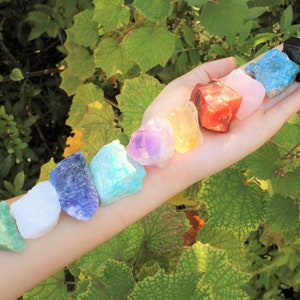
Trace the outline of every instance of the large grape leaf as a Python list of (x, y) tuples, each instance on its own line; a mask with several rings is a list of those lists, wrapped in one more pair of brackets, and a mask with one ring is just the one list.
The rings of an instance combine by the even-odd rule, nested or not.
[(68, 65), (69, 72), (74, 76), (76, 76), (82, 79), (83, 78), (88, 78), (92, 76), (94, 72), (95, 68), (94, 62), (94, 58), (87, 49), (81, 46), (77, 45), (71, 50), (73, 51), (69, 51), (66, 61)]
[(198, 242), (183, 252), (178, 264), (177, 272), (189, 272), (195, 274), (203, 274), (200, 285), (209, 286), (213, 289), (214, 293), (213, 299), (217, 300), (232, 299), (240, 300), (248, 298), (247, 294), (242, 290), (242, 286), (250, 279), (250, 275), (239, 271), (238, 269), (234, 268), (228, 260), (225, 251), (215, 249), (208, 244), (203, 244)]
[(225, 250), (229, 260), (232, 264), (234, 266), (240, 270), (247, 270), (250, 266), (252, 262), (247, 258), (243, 240), (238, 239), (232, 232), (219, 229), (213, 229), (207, 222), (197, 235), (197, 240), (205, 244), (207, 243), (217, 249)]
[(230, 36), (233, 34), (238, 33), (241, 27), (243, 26), (245, 18), (248, 14), (248, 7), (245, 0), (220, 0), (216, 1), (210, 1), (206, 3), (203, 7), (201, 11), (201, 20), (204, 26), (210, 33), (222, 36)]
[(143, 229), (138, 223), (134, 223), (134, 224), (124, 230), (117, 235), (112, 238), (93, 250), (79, 258), (77, 261), (77, 266), (81, 269), (83, 273), (87, 275), (96, 274), (101, 270), (101, 264), (105, 263), (106, 260), (111, 259), (120, 260), (125, 262), (136, 256), (140, 248), (143, 238)]
[(125, 52), (123, 43), (118, 43), (118, 41), (114, 39), (110, 38), (106, 38), (101, 41), (96, 49), (94, 54), (95, 62), (96, 67), (102, 68), (106, 74), (107, 77), (111, 77), (113, 75), (117, 75), (119, 74), (124, 75), (133, 65), (133, 61), (128, 58)]
[(226, 230), (232, 231), (236, 236), (241, 238), (248, 234), (251, 230), (256, 230), (260, 223), (264, 221), (265, 217), (265, 193), (255, 182), (247, 182), (247, 178), (236, 169), (230, 168), (206, 179), (202, 183), (202, 187), (199, 193), (199, 198), (206, 203), (209, 221), (212, 228), (220, 228)]
[(61, 270), (54, 275), (50, 277), (28, 292), (23, 295), (23, 299), (25, 300), (40, 299), (47, 299), (51, 300), (58, 299), (71, 299), (72, 296), (70, 292), (68, 292), (67, 287), (65, 280), (64, 270)]
[(140, 220), (140, 223), (144, 231), (144, 238), (147, 242), (147, 247), (152, 251), (158, 253), (166, 253), (171, 251), (175, 251), (182, 248), (183, 243), (183, 239), (182, 234), (187, 228), (185, 224), (184, 215), (180, 213), (174, 211), (169, 204), (165, 204), (160, 207)]
[(286, 198), (277, 194), (270, 198), (266, 208), (268, 222), (270, 229), (276, 232), (283, 233), (298, 227), (300, 225), (299, 220), (299, 208), (298, 203), (294, 200), (290, 198)]
[(167, 30), (165, 26), (160, 26), (152, 23), (148, 23), (148, 24), (142, 27), (132, 30), (132, 31), (124, 42), (126, 52), (129, 58), (137, 62), (141, 69), (144, 72), (158, 65), (164, 66), (170, 57), (175, 48), (175, 40), (176, 38), (174, 34)]
[(98, 273), (86, 277), (84, 281), (88, 282), (87, 283), (87, 287), (85, 292), (78, 295), (77, 298), (78, 300), (82, 299), (83, 300), (89, 299), (90, 300), (94, 299), (101, 300), (116, 300), (127, 299), (127, 296), (134, 285), (134, 281), (131, 270), (124, 262), (120, 262), (115, 260), (108, 259), (105, 263), (102, 264), (100, 269)]
[(154, 99), (159, 93), (164, 86), (151, 76), (143, 74), (136, 78), (125, 80), (125, 82), (120, 95), (117, 96), (119, 107), (124, 114), (122, 118), (121, 123), (126, 133), (130, 135), (134, 131), (140, 126), (142, 117), (144, 112), (148, 106)]
[(99, 35), (98, 30), (98, 23), (92, 20), (94, 12), (91, 10), (86, 10), (82, 12), (81, 12), (74, 16), (74, 25), (68, 30), (68, 34), (73, 33), (74, 42), (81, 46), (90, 47), (94, 46), (97, 43)]
[(155, 22), (163, 21), (165, 19), (171, 14), (172, 8), (171, 1), (169, 0), (154, 0), (150, 1), (140, 0), (135, 0), (134, 2), (134, 6), (140, 10), (145, 16), (148, 19)]
[(262, 180), (266, 180), (274, 176), (276, 169), (278, 165), (278, 161), (280, 157), (280, 154), (277, 146), (270, 142), (265, 144), (256, 151), (251, 154), (245, 158), (242, 162), (247, 168), (251, 173), (251, 175), (256, 177)]
[(103, 90), (94, 84), (92, 83), (87, 83), (89, 84), (81, 85), (77, 90), (76, 94), (73, 98), (71, 107), (69, 111), (69, 117), (67, 121), (67, 124), (71, 126), (74, 129), (80, 129), (80, 128), (79, 124), (82, 122), (85, 115), (88, 109), (88, 105), (95, 102), (95, 101), (99, 101), (100, 103), (103, 101), (104, 95)]
[(200, 274), (191, 273), (187, 273), (165, 274), (162, 270), (155, 275), (146, 277), (143, 281), (136, 284), (133, 290), (128, 299), (135, 300), (155, 300), (171, 300), (194, 299), (205, 299), (203, 296), (206, 296), (206, 299), (211, 299), (207, 298), (209, 290), (197, 290), (197, 284), (200, 278)]
[(83, 80), (78, 76), (73, 75), (67, 67), (63, 72), (60, 73), (60, 76), (62, 80), (60, 86), (60, 88), (64, 90), (67, 94), (69, 96), (73, 95), (76, 91), (79, 86), (83, 83)]
[(113, 30), (128, 24), (130, 16), (130, 8), (124, 4), (124, 0), (113, 0), (115, 1), (107, 0), (94, 0), (93, 2), (95, 7), (94, 14), (94, 20), (100, 23), (104, 26), (105, 30), (108, 31)]

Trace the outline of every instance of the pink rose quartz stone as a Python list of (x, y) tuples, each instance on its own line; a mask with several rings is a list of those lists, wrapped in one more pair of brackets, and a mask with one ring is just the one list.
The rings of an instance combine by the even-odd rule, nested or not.
[(198, 113), (196, 108), (193, 102), (189, 101), (180, 107), (176, 107), (171, 110), (166, 116), (166, 117), (171, 123), (173, 127), (174, 132), (175, 150), (179, 153), (184, 153), (194, 148), (203, 143), (203, 138), (202, 134), (200, 130), (198, 119)]
[(172, 157), (174, 153), (174, 142), (173, 129), (171, 123), (167, 120), (163, 118), (159, 117), (152, 117), (146, 124), (142, 126), (132, 134), (127, 148), (127, 152), (130, 157), (136, 161), (143, 165), (152, 166), (157, 166), (162, 167), (166, 166)]
[(236, 116), (237, 119), (242, 120), (246, 118), (256, 111), (261, 105), (265, 97), (266, 92), (264, 86), (259, 82), (248, 75), (241, 69), (236, 69), (223, 78), (219, 80), (223, 82), (223, 83), (239, 93), (243, 96), (242, 102)]

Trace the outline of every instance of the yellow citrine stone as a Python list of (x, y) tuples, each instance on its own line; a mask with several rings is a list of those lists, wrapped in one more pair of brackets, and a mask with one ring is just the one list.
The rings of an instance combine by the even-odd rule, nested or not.
[(194, 148), (203, 143), (203, 138), (202, 134), (200, 130), (198, 119), (198, 113), (196, 108), (193, 102), (189, 101), (182, 106), (174, 108), (167, 113), (166, 117), (172, 125), (174, 133), (175, 150), (179, 153), (184, 153)]

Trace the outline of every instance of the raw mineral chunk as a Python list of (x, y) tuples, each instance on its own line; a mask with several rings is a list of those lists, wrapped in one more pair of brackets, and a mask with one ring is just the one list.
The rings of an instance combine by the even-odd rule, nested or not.
[(296, 63), (296, 64), (300, 65), (300, 38), (293, 37), (289, 37), (283, 44), (283, 51), (288, 55), (289, 59)]
[(242, 102), (236, 115), (236, 119), (243, 120), (249, 116), (259, 108), (263, 101), (265, 97), (266, 92), (264, 86), (258, 81), (247, 75), (244, 71), (240, 69), (236, 69), (230, 73), (230, 74), (220, 80), (225, 84), (230, 87), (237, 92), (243, 96)]
[(200, 130), (198, 119), (198, 112), (193, 102), (188, 102), (180, 107), (173, 108), (166, 116), (166, 117), (171, 123), (173, 127), (174, 135), (175, 146), (175, 150), (180, 153), (184, 153), (190, 150), (199, 145), (203, 143), (203, 137)]
[(76, 153), (72, 154), (60, 162), (54, 170), (50, 171), (50, 181), (57, 191), (62, 209), (69, 215), (74, 218), (81, 220), (90, 220), (95, 213), (99, 205), (99, 199), (98, 194), (93, 184), (92, 177), (87, 163), (84, 156), (80, 151)]
[(174, 141), (173, 130), (172, 126), (170, 122), (164, 118), (158, 117), (154, 117), (147, 122), (147, 123), (143, 125), (131, 135), (131, 138), (127, 147), (127, 149), (129, 156), (141, 164), (150, 166), (155, 165), (161, 167), (166, 166), (172, 157), (174, 153)]
[(45, 181), (38, 184), (22, 197), (11, 205), (10, 213), (15, 218), (20, 234), (26, 239), (34, 239), (44, 235), (53, 229), (56, 225), (58, 221), (61, 208), (58, 200), (58, 196), (54, 188), (49, 181)]
[(143, 179), (145, 177), (146, 173), (143, 166), (129, 157), (124, 146), (120, 144), (119, 140), (115, 140), (101, 148), (91, 161), (90, 168), (94, 184), (97, 190), (101, 200), (101, 205), (108, 205), (118, 200), (122, 197), (138, 192), (141, 188)]
[(236, 114), (240, 106), (242, 99), (242, 95), (241, 95), (229, 87), (225, 85), (219, 81), (212, 81), (206, 84), (197, 84), (194, 88), (191, 95), (191, 100), (195, 105), (198, 110), (198, 115), (200, 124), (205, 128), (213, 131), (224, 132), (228, 131), (232, 120)]
[(290, 60), (286, 53), (282, 52), (277, 49), (273, 49), (266, 52), (264, 56), (256, 62), (250, 64), (245, 68), (245, 72), (257, 80), (262, 83), (266, 90), (266, 93), (270, 98), (279, 95), (295, 81), (297, 75), (300, 71), (300, 66)]
[(18, 230), (14, 220), (10, 213), (10, 207), (5, 201), (1, 201), (0, 204), (0, 250), (12, 251), (19, 252), (25, 249), (25, 242)]

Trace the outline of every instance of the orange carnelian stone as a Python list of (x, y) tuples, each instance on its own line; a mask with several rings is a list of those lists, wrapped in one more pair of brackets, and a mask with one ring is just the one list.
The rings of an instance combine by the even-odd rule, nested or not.
[(231, 88), (225, 85), (219, 81), (212, 81), (207, 84), (197, 84), (194, 88), (192, 92), (190, 100), (194, 103), (198, 110), (198, 116), (200, 124), (205, 128), (211, 130), (221, 132), (228, 132), (230, 124), (232, 120), (236, 114), (240, 106), (242, 100), (242, 96)]

